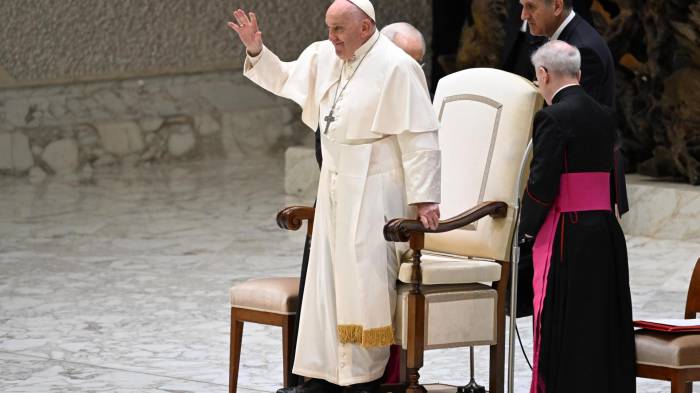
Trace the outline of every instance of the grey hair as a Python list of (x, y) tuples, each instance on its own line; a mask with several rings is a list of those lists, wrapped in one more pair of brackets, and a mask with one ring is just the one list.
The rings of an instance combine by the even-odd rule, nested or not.
[(425, 55), (426, 51), (426, 43), (424, 38), (421, 32), (412, 25), (408, 23), (404, 22), (397, 22), (388, 25), (381, 29), (380, 33), (384, 35), (388, 38), (393, 41), (397, 34), (411, 38), (418, 39), (421, 41), (422, 55)]
[(581, 58), (579, 50), (575, 47), (563, 41), (557, 40), (553, 40), (540, 47), (531, 57), (531, 62), (535, 68), (544, 67), (548, 72), (572, 77), (577, 76), (580, 70), (581, 62)]

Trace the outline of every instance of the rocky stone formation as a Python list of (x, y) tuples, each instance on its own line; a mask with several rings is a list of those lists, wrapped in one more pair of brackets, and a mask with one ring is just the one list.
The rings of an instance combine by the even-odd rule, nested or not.
[(319, 176), (319, 170), (315, 155), (315, 149), (312, 147), (294, 146), (287, 149), (285, 153), (285, 191), (287, 195), (291, 195), (303, 197), (307, 200), (314, 200), (318, 188)]
[(0, 135), (0, 171), (26, 172), (34, 166), (34, 160), (28, 137), (22, 133), (16, 132), (4, 133)]
[(294, 104), (272, 97), (243, 79), (239, 72), (202, 74), (194, 76), (160, 77), (143, 80), (116, 82), (99, 82), (64, 86), (0, 91), (0, 174), (28, 176), (33, 183), (55, 174), (78, 176), (80, 181), (90, 181), (96, 168), (118, 165), (137, 166), (155, 163), (211, 158), (279, 153), (289, 146), (299, 144), (312, 135), (299, 120), (298, 109)]
[(66, 138), (51, 142), (43, 151), (41, 158), (44, 163), (50, 168), (53, 173), (60, 174), (71, 174), (77, 171), (79, 164), (79, 150), (77, 142), (73, 139)]

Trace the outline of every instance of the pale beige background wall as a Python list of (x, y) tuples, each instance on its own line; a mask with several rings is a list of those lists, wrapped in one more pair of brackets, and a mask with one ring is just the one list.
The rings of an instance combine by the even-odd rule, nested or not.
[[(0, 43), (0, 85), (56, 83), (82, 80), (119, 78), (240, 68), (242, 47), (225, 25), (231, 11), (240, 6), (258, 12), (266, 42), (283, 58), (291, 59), (311, 42), (325, 37), (324, 14), (330, 0), (28, 0), (1, 0), (0, 5)], [(416, 24), (429, 38), (431, 34), (430, 0), (375, 0), (380, 25), (402, 20)]]

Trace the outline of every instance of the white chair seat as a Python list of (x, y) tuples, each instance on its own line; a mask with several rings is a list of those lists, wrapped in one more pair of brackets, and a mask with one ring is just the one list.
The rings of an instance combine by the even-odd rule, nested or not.
[[(424, 252), (421, 258), (422, 280), (422, 285), (462, 284), (499, 281), (501, 273), (501, 265), (495, 262), (480, 260), (469, 259), (456, 256), (449, 256), (441, 254), (435, 254)], [(401, 264), (398, 278), (400, 282), (411, 283), (411, 262), (405, 262)]]

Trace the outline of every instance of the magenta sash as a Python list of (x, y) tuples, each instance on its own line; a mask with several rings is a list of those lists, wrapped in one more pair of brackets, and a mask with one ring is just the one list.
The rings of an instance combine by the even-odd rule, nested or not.
[[(546, 218), (535, 239), (533, 250), (533, 260), (534, 274), (533, 281), (534, 297), (533, 301), (534, 313), (533, 317), (534, 337), (534, 351), (533, 374), (530, 393), (539, 393), (544, 392), (544, 384), (540, 379), (538, 367), (539, 361), (541, 325), (541, 314), (547, 287), (547, 281), (555, 236), (561, 213), (588, 211), (611, 211), (610, 200), (610, 174), (606, 172), (583, 172), (579, 173), (565, 173), (561, 175), (559, 192)], [(564, 241), (563, 237), (560, 241)]]

